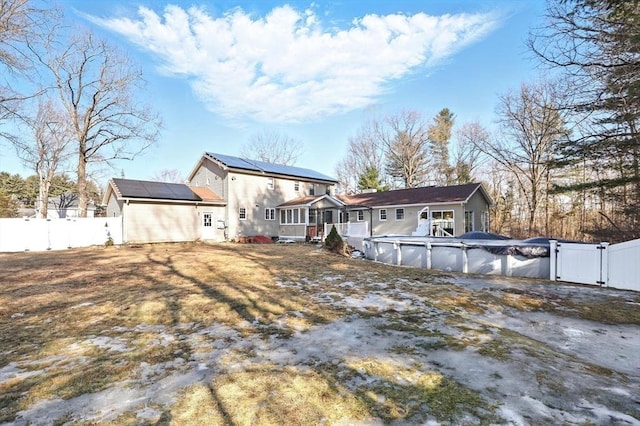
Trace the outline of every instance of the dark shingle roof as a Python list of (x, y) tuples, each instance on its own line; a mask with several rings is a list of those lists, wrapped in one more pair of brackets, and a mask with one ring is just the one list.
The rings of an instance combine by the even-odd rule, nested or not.
[(116, 188), (119, 196), (123, 198), (133, 198), (184, 201), (202, 201), (202, 198), (200, 197), (185, 184), (146, 181), (116, 178), (113, 178), (112, 181)]
[(336, 179), (313, 170), (298, 167), (269, 163), (261, 161), (247, 159), (215, 153), (207, 152), (206, 155), (216, 160), (230, 168), (259, 172), (269, 174), (280, 175), (303, 178), (326, 181), (337, 183)]
[(338, 196), (338, 198), (346, 204), (352, 206), (365, 206), (369, 207), (376, 206), (402, 205), (421, 204), (446, 203), (462, 202), (467, 200), (475, 191), (482, 187), (478, 182), (470, 184), (441, 187), (432, 186), (426, 187), (414, 188), (359, 194)]

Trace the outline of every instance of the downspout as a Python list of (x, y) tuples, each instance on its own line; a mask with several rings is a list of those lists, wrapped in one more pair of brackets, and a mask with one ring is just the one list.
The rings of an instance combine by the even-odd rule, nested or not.
[(370, 236), (373, 236), (373, 208), (370, 207), (369, 209), (370, 217), (370, 226), (369, 233), (370, 231)]
[(125, 211), (128, 211), (129, 204), (130, 200), (128, 198), (123, 205), (123, 210), (122, 214), (123, 226), (122, 224), (123, 232), (123, 244), (128, 243), (128, 225), (127, 227), (128, 220), (125, 220)]

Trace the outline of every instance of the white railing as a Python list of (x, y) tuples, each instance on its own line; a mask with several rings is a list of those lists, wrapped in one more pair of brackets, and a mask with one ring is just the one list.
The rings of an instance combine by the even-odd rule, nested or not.
[(79, 247), (86, 247), (96, 245), (103, 245), (110, 240), (115, 244), (122, 244), (123, 240), (122, 223), (122, 217), (110, 217), (108, 218), (78, 218), (56, 219), (21, 219), (13, 218), (0, 219), (0, 252), (38, 251), (57, 250)]

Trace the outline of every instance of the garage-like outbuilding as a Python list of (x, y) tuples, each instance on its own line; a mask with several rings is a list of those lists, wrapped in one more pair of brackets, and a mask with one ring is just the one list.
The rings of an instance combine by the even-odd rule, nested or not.
[(103, 200), (107, 216), (112, 217), (122, 216), (123, 225), (123, 242), (130, 243), (165, 242), (205, 240), (221, 241), (225, 240), (226, 223), (225, 210), (226, 202), (208, 188), (200, 187), (191, 187), (185, 184), (146, 181), (115, 178), (109, 181)]

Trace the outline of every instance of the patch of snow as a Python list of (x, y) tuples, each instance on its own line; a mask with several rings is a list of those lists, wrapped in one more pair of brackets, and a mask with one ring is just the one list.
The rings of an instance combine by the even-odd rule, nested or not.
[(35, 376), (43, 373), (45, 370), (26, 370), (22, 368), (19, 368), (17, 362), (11, 362), (0, 369), (0, 384), (7, 381), (12, 379), (23, 380), (29, 377)]
[(84, 341), (83, 344), (89, 344), (97, 347), (103, 349), (114, 352), (127, 352), (129, 349), (127, 345), (127, 341), (122, 338), (117, 337), (115, 338), (107, 336), (95, 336)]
[(391, 310), (400, 311), (405, 311), (413, 307), (410, 299), (399, 300), (395, 300), (392, 298), (382, 295), (370, 293), (361, 298), (351, 297), (346, 297), (342, 299), (342, 301), (336, 304), (340, 306), (344, 306), (361, 309), (374, 308), (378, 309), (380, 311), (387, 311)]

